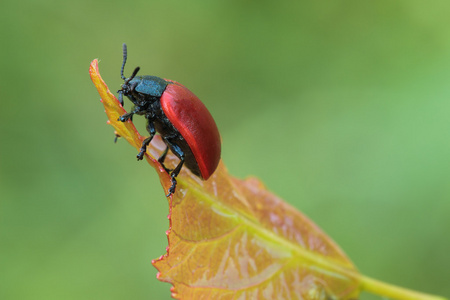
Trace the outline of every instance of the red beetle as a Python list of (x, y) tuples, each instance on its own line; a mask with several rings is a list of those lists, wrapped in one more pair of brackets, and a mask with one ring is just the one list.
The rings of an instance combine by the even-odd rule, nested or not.
[[(137, 160), (142, 160), (147, 147), (157, 131), (167, 146), (165, 150), (158, 160), (170, 175), (172, 184), (168, 196), (174, 193), (176, 185), (176, 177), (184, 164), (197, 176), (206, 181), (214, 173), (220, 160), (221, 150), (221, 144), (219, 132), (215, 122), (208, 110), (198, 97), (185, 87), (177, 82), (160, 78), (155, 76), (136, 76), (140, 68), (138, 66), (128, 79), (123, 74), (127, 56), (127, 46), (123, 43), (123, 61), (121, 71), (121, 77), (124, 81), (119, 92), (119, 100), (123, 106), (123, 96), (127, 96), (134, 105), (130, 112), (121, 116), (119, 120), (124, 122), (132, 118), (133, 114), (144, 115), (147, 120), (147, 130), (151, 135), (143, 141), (141, 149), (137, 156)], [(164, 166), (164, 161), (169, 148), (181, 160), (172, 172)]]

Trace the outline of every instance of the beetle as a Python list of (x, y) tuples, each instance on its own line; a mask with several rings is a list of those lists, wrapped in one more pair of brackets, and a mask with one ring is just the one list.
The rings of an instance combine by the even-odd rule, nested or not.
[[(216, 123), (207, 108), (194, 93), (178, 82), (148, 75), (138, 76), (140, 67), (136, 67), (129, 78), (124, 77), (124, 70), (127, 58), (127, 46), (123, 43), (123, 60), (121, 70), (121, 77), (124, 81), (118, 93), (118, 99), (123, 107), (123, 96), (127, 97), (134, 105), (131, 111), (120, 116), (118, 120), (124, 122), (132, 119), (133, 115), (144, 115), (147, 121), (146, 128), (150, 135), (142, 143), (137, 159), (142, 160), (148, 146), (157, 132), (167, 146), (158, 160), (158, 161), (170, 176), (172, 184), (168, 191), (168, 197), (175, 192), (177, 182), (176, 178), (184, 164), (193, 174), (206, 181), (215, 171), (220, 160), (221, 152), (221, 139)], [(165, 167), (164, 162), (169, 148), (180, 160), (175, 169), (171, 170)]]

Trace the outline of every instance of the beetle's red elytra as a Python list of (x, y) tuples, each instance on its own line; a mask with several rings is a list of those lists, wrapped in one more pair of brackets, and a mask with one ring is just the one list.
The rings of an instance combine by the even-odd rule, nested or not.
[(168, 85), (160, 100), (162, 109), (172, 124), (179, 132), (183, 137), (191, 149), (199, 168), (202, 179), (207, 180), (214, 172), (220, 160), (221, 150), (221, 144), (219, 132), (215, 122), (210, 113), (200, 99), (183, 85), (174, 82)]

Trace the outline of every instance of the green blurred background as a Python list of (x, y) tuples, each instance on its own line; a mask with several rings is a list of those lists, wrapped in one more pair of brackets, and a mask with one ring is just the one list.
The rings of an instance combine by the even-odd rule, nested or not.
[[(120, 87), (121, 43), (128, 43), (129, 57), (126, 74), (139, 64), (142, 72), (176, 80), (186, 85), (202, 99), (217, 121), (223, 140), (223, 159), (232, 174), (241, 178), (251, 175), (259, 177), (271, 190), (308, 215), (339, 244), (364, 274), (406, 287), (450, 297), (450, 17), (450, 1), (283, 1), (53, 1), (49, 0), (16, 2), (2, 1), (0, 24), (1, 44), (0, 100), (2, 108), (0, 154), (0, 299), (170, 299), (170, 285), (158, 281), (151, 260), (165, 253), (168, 206), (155, 172), (145, 163), (136, 162), (134, 149), (123, 140), (114, 145), (113, 127), (106, 125), (106, 116), (88, 73), (89, 64), (95, 57), (100, 59), (100, 73), (113, 91)], [(362, 299), (375, 298), (363, 293)]]

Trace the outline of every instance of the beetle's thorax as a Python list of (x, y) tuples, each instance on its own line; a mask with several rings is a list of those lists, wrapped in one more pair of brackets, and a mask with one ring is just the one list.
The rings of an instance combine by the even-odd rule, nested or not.
[(126, 79), (124, 83), (121, 90), (124, 96), (126, 96), (136, 105), (141, 106), (145, 106), (150, 105), (156, 101), (158, 101), (166, 88), (168, 82), (161, 78), (154, 76), (150, 76), (146, 75), (144, 76), (136, 76), (130, 80)]

